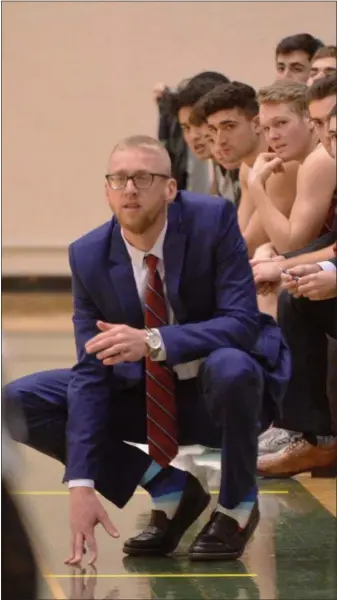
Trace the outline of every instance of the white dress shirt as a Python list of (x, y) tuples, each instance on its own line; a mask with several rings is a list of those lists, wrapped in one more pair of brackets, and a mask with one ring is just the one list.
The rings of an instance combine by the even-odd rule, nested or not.
[(324, 271), (336, 271), (336, 267), (332, 262), (328, 261), (324, 261), (317, 263), (321, 268)]
[[(169, 325), (176, 323), (172, 309), (169, 304), (167, 298), (167, 293), (165, 281), (165, 274), (163, 258), (163, 249), (164, 241), (167, 229), (167, 221), (162, 231), (154, 245), (150, 251), (145, 253), (128, 243), (122, 231), (122, 236), (131, 260), (136, 286), (143, 310), (145, 305), (145, 293), (147, 285), (148, 275), (148, 268), (145, 261), (145, 257), (149, 254), (156, 256), (158, 259), (158, 272), (161, 278), (163, 285), (163, 289), (167, 305)], [(173, 369), (176, 373), (179, 380), (184, 380), (193, 378), (197, 376), (202, 360), (202, 359), (197, 360), (175, 366)], [(94, 487), (94, 481), (85, 479), (70, 480), (68, 483), (69, 488), (81, 486), (90, 487)], [(162, 349), (156, 358), (157, 362), (166, 360), (166, 350), (162, 341)]]

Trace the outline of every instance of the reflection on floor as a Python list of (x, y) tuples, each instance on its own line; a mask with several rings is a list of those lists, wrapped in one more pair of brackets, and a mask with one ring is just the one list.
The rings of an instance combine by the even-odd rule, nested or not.
[[(62, 563), (69, 550), (67, 491), (61, 483), (63, 472), (61, 465), (27, 448), (22, 448), (22, 468), (18, 475), (16, 498), (23, 508), (32, 533), (45, 579), (41, 586), (40, 599), (142, 599), (278, 599), (332, 599), (337, 597), (336, 570), (336, 526), (335, 509), (336, 501), (335, 480), (320, 480), (315, 482), (316, 490), (309, 477), (280, 481), (259, 481), (260, 491), (261, 522), (241, 561), (230, 563), (187, 563), (186, 549), (211, 512), (211, 506), (187, 533), (174, 557), (154, 560), (125, 557), (122, 553), (123, 540), (140, 531), (147, 521), (150, 505), (149, 497), (139, 490), (124, 510), (120, 511), (102, 500), (121, 535), (120, 540), (113, 540), (99, 527), (97, 533), (100, 553), (96, 572), (90, 570), (85, 573), (71, 571)], [(74, 360), (74, 348), (68, 298), (60, 311), (43, 309), (43, 317), (35, 310), (29, 310), (30, 316), (23, 315), (7, 297), (5, 305), (3, 324), (9, 360), (6, 364), (8, 376), (12, 379), (36, 370), (70, 366)], [(214, 506), (219, 482), (219, 464), (216, 454), (199, 454), (192, 463), (191, 457), (182, 457), (211, 489)], [(324, 507), (317, 498), (332, 508), (331, 512)]]

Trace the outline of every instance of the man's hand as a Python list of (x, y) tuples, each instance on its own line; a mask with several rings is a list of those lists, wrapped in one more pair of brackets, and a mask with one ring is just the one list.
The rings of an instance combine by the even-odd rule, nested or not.
[(165, 83), (159, 82), (161, 83), (156, 83), (153, 89), (153, 99), (157, 102), (162, 98), (165, 91), (167, 87)]
[(71, 540), (71, 555), (65, 560), (65, 564), (72, 565), (77, 565), (81, 562), (84, 552), (84, 543), (88, 547), (89, 553), (89, 564), (94, 564), (97, 559), (97, 546), (94, 531), (95, 526), (100, 523), (111, 537), (118, 538), (120, 535), (110, 520), (108, 515), (98, 498), (93, 488), (85, 487), (75, 487), (70, 489), (70, 522), (72, 535)]
[(299, 265), (289, 269), (282, 275), (282, 287), (295, 297), (297, 298), (301, 296), (299, 289), (300, 280), (305, 276), (320, 272), (321, 268), (318, 264), (312, 263), (314, 264)]
[(262, 153), (258, 155), (258, 156), (253, 166), (250, 170), (248, 174), (248, 187), (251, 188), (255, 185), (261, 185), (264, 187), (266, 182), (269, 178), (272, 173), (284, 172), (283, 162), (281, 158), (277, 157), (275, 153)]
[(257, 264), (253, 267), (253, 273), (255, 284), (258, 285), (264, 283), (268, 283), (272, 284), (281, 282), (282, 269), (281, 262), (277, 261), (270, 261), (266, 262), (261, 262)]
[(145, 357), (147, 353), (146, 336), (146, 331), (133, 328), (126, 325), (115, 325), (98, 320), (97, 325), (101, 332), (89, 340), (85, 345), (86, 352), (89, 354), (96, 354), (97, 359), (102, 360), (104, 365), (115, 365), (125, 361), (132, 362), (138, 361)]
[(306, 297), (313, 301), (325, 300), (337, 297), (336, 271), (326, 271), (320, 270), (320, 271), (303, 277), (302, 276), (298, 283), (298, 292), (300, 296)]

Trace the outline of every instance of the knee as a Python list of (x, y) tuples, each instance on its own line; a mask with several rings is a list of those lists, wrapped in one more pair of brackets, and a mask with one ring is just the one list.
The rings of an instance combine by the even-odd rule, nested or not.
[(210, 354), (204, 362), (201, 375), (201, 382), (204, 396), (209, 407), (214, 411), (218, 413), (219, 407), (224, 408), (228, 405), (233, 406), (237, 409), (238, 405), (252, 400), (252, 396), (257, 396), (262, 397), (264, 382), (262, 367), (256, 361), (253, 357), (243, 351), (236, 349), (227, 348), (225, 349), (220, 349)]
[(210, 354), (208, 358), (204, 361), (203, 370), (203, 378), (209, 381), (210, 385), (225, 387), (227, 390), (232, 389), (234, 390), (246, 385), (247, 381), (255, 381), (260, 379), (260, 365), (247, 353), (238, 349), (227, 348), (217, 350)]
[(3, 409), (4, 421), (12, 438), (16, 441), (22, 441), (26, 436), (26, 428), (24, 422), (24, 406), (22, 401), (23, 397), (23, 391), (22, 386), (20, 383), (21, 379), (10, 383), (4, 386), (2, 393), (3, 403)]

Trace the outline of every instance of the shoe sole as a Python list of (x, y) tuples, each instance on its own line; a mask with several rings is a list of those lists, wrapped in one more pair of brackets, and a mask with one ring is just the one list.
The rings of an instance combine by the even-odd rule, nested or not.
[(188, 520), (187, 525), (183, 532), (181, 533), (180, 537), (175, 539), (174, 545), (169, 546), (164, 549), (156, 548), (139, 548), (128, 546), (124, 543), (123, 552), (131, 556), (156, 557), (161, 557), (173, 553), (178, 546), (183, 536), (191, 526), (201, 515), (208, 506), (212, 497), (206, 493), (200, 500), (198, 504), (194, 505), (195, 510), (193, 512), (191, 511), (190, 519)]
[(285, 473), (264, 474), (260, 472), (257, 471), (257, 477), (264, 479), (288, 479), (300, 474), (305, 473), (309, 473), (313, 471), (313, 468), (309, 468), (307, 469), (303, 469), (291, 472)]
[(193, 562), (202, 561), (214, 561), (218, 560), (229, 561), (236, 560), (240, 558), (244, 552), (246, 547), (255, 531), (260, 521), (260, 513), (257, 519), (252, 523), (249, 529), (248, 534), (247, 540), (241, 550), (237, 552), (227, 553), (210, 553), (212, 552), (204, 553), (198, 552), (194, 553), (192, 552), (188, 554), (188, 559)]

